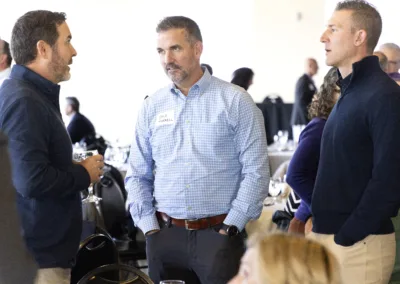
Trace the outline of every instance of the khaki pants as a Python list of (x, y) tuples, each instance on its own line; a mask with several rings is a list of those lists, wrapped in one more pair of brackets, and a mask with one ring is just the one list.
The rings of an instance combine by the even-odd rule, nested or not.
[(55, 268), (48, 268), (44, 269), (39, 269), (35, 280), (35, 284), (70, 284), (70, 279), (71, 269)]
[(396, 251), (395, 233), (384, 235), (371, 235), (349, 247), (345, 247), (338, 245), (334, 242), (334, 235), (317, 234), (312, 232), (307, 235), (307, 237), (319, 242), (326, 246), (336, 257), (340, 265), (343, 282), (343, 284), (388, 284), (394, 266)]

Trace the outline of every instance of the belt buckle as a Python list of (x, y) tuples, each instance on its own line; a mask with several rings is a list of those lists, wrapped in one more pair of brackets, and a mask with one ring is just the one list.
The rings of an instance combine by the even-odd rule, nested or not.
[(185, 219), (185, 229), (187, 230), (191, 230), (189, 231), (193, 230), (197, 230), (195, 229), (190, 229), (189, 226), (190, 222), (196, 221), (199, 219)]

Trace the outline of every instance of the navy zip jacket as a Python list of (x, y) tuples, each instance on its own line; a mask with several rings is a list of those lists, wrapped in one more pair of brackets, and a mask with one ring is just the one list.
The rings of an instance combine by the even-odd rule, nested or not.
[(9, 150), (13, 173), (13, 182), (17, 192), (17, 206), (21, 221), (24, 238), (28, 248), (33, 254), (40, 268), (50, 268), (54, 267), (69, 268), (73, 263), (79, 244), (82, 225), (80, 192), (90, 185), (90, 176), (83, 166), (72, 163), (72, 145), (61, 116), (59, 105), (59, 96), (60, 86), (49, 81), (24, 66), (14, 65), (9, 79), (5, 81), (0, 89), (0, 129), (9, 137)]
[(341, 96), (330, 115), (325, 126), (322, 139), (320, 159), (317, 177), (312, 200), (313, 232), (327, 234), (335, 234), (335, 243), (344, 246), (350, 246), (372, 234), (387, 234), (395, 232), (390, 218), (397, 215), (400, 203), (400, 87), (386, 74), (381, 70), (377, 57), (369, 56), (353, 65), (353, 73), (338, 82), (341, 86)]

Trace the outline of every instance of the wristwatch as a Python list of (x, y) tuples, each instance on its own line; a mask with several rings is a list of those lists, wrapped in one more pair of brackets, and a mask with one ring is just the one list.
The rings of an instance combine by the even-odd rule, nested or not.
[(236, 226), (232, 225), (230, 225), (222, 224), (221, 230), (222, 229), (226, 232), (229, 237), (235, 236), (239, 234), (239, 230)]

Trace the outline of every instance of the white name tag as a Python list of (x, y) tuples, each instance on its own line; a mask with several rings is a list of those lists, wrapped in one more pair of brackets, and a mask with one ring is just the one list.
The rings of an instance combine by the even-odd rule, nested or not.
[(175, 120), (174, 119), (174, 110), (169, 110), (171, 111), (164, 112), (157, 115), (156, 120), (156, 126), (167, 125), (174, 124)]

